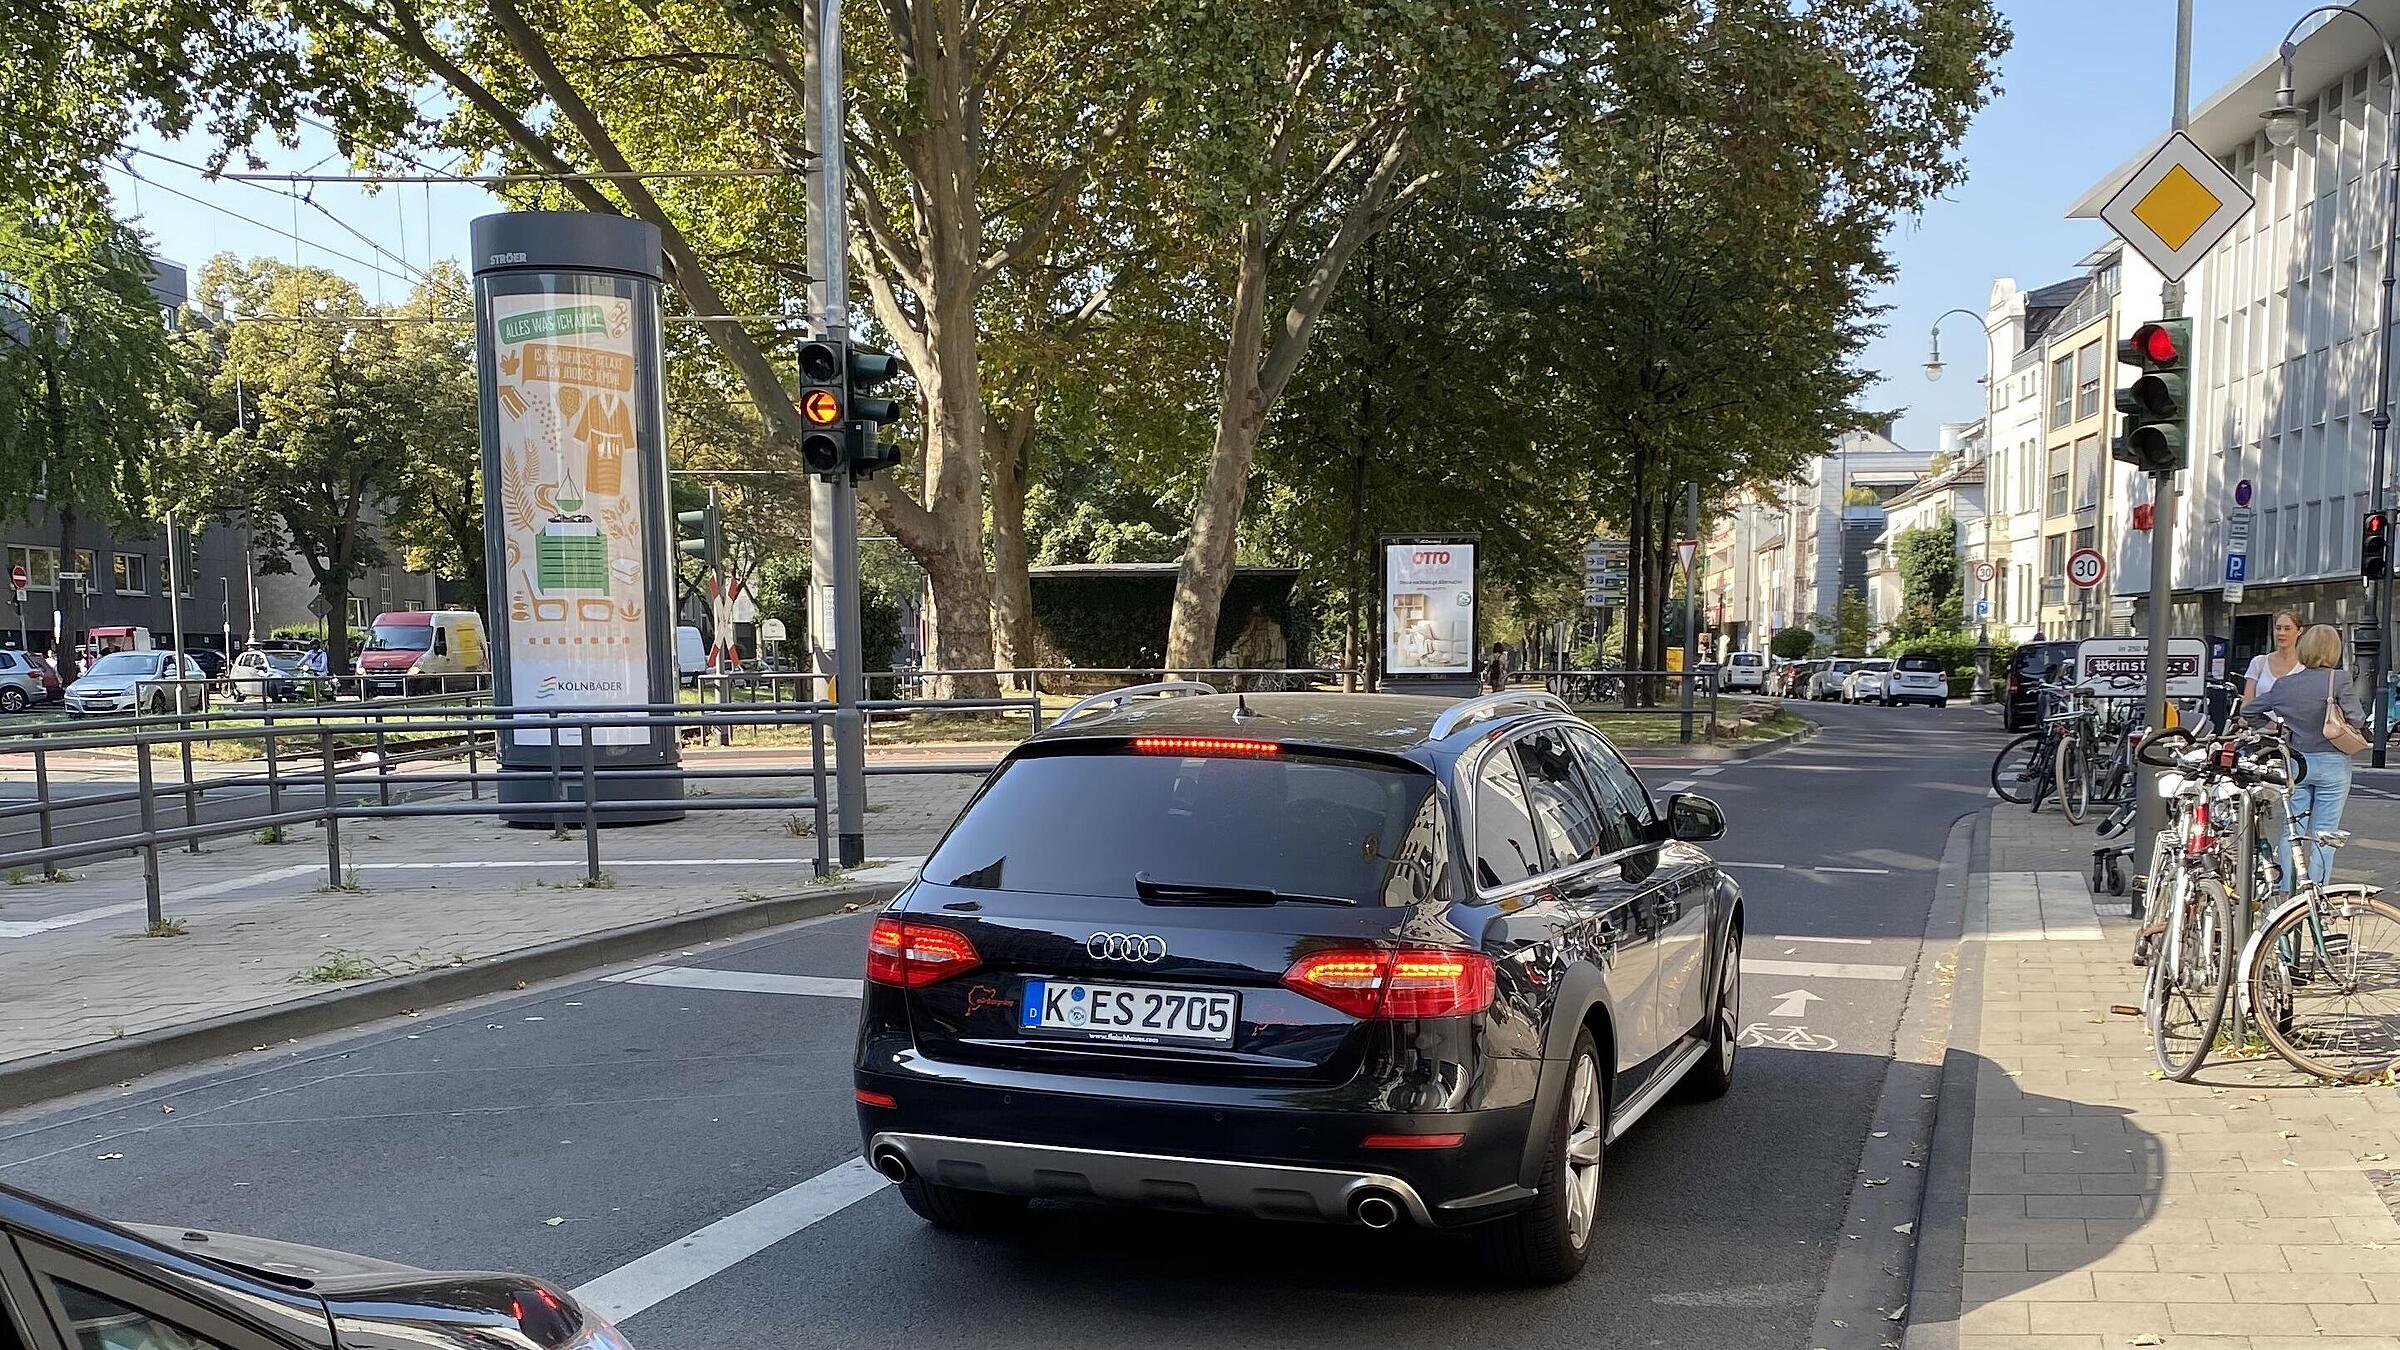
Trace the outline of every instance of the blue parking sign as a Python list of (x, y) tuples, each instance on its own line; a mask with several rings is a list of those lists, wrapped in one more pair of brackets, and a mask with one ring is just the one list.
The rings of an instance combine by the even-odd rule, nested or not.
[(2226, 556), (2224, 575), (2224, 581), (2228, 583), (2240, 583), (2246, 581), (2246, 568), (2247, 558), (2246, 553), (2234, 552)]

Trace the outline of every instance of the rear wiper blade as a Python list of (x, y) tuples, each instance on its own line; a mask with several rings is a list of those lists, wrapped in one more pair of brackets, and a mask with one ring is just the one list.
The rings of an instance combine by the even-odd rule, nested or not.
[(1136, 874), (1135, 881), (1137, 895), (1146, 902), (1162, 904), (1221, 905), (1297, 903), (1355, 908), (1357, 901), (1343, 897), (1281, 891), (1270, 888), (1203, 882), (1162, 881), (1145, 874)]

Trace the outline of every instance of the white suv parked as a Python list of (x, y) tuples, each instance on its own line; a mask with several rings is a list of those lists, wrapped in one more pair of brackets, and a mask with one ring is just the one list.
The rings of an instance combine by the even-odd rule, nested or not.
[(1766, 687), (1767, 662), (1761, 654), (1748, 652), (1734, 652), (1729, 655), (1720, 673), (1720, 688), (1727, 692), (1747, 690), (1764, 694)]

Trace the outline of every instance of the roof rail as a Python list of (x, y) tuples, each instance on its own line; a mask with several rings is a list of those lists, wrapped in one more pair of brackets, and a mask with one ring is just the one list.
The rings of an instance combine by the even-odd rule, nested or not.
[(1177, 696), (1200, 695), (1213, 695), (1219, 692), (1214, 686), (1202, 682), (1185, 680), (1167, 680), (1123, 687), (1087, 697), (1069, 706), (1050, 725), (1055, 728), (1087, 713), (1098, 711), (1118, 711), (1130, 704), (1135, 697), (1143, 695)]
[(1572, 707), (1557, 696), (1541, 689), (1500, 692), (1462, 701), (1445, 710), (1434, 722), (1429, 733), (1429, 739), (1439, 740), (1470, 724), (1516, 710), (1541, 710), (1572, 715)]

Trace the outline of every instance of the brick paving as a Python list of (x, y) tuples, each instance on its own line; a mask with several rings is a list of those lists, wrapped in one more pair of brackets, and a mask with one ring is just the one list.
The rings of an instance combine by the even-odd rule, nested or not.
[(2400, 1163), (2400, 1089), (2327, 1086), (2298, 1075), (2274, 1057), (2213, 1060), (2190, 1085), (2157, 1079), (2144, 1022), (2111, 1009), (2139, 1001), (2138, 971), (2128, 963), (2132, 924), (2067, 890), (2088, 870), (2092, 833), (2004, 805), (1992, 817), (1988, 869), (1974, 880), (1968, 938), (1982, 941), (1980, 1020), (1960, 1044), (1976, 1070), (1959, 1350), (2098, 1350), (2126, 1346), (2275, 1350), (2304, 1345), (2352, 1350), (2400, 1350)]
[[(291, 829), (288, 842), (269, 845), (244, 836), (212, 842), (203, 853), (162, 852), (163, 912), (186, 930), (180, 936), (146, 937), (142, 863), (138, 856), (72, 866), (75, 881), (0, 886), (0, 1063), (304, 998), (318, 991), (480, 958), (738, 901), (795, 893), (811, 886), (815, 839), (793, 835), (785, 815), (757, 810), (692, 814), (679, 822), (604, 830), (602, 837), (603, 888), (583, 888), (585, 849), (580, 833), (509, 828), (490, 818), (390, 818), (342, 823), (344, 877), (359, 889), (329, 889), (324, 835), (316, 826)], [(873, 781), (867, 822), (870, 859), (913, 858), (927, 853), (976, 782), (967, 777), (913, 776)], [(730, 779), (709, 785), (713, 793), (767, 796), (771, 783)], [(350, 978), (305, 979), (338, 958), (363, 963)]]

